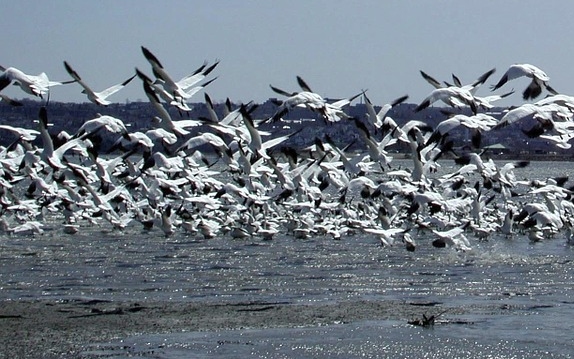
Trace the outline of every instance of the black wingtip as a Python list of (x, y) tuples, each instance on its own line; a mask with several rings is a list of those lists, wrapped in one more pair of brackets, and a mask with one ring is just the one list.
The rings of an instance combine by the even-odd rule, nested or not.
[(67, 62), (68, 61), (64, 61), (64, 66), (66, 70), (70, 75), (71, 76), (76, 80), (81, 80), (80, 76), (77, 73)]
[(297, 76), (297, 81), (299, 85), (303, 91), (312, 92), (313, 92), (306, 82), (301, 78), (303, 77)]
[(137, 76), (138, 76), (137, 73), (133, 75), (129, 78), (120, 84), (123, 86), (127, 85), (130, 82)]
[(491, 91), (495, 91), (496, 90), (505, 84), (508, 80), (508, 76), (506, 75), (504, 75), (499, 81), (496, 85), (492, 86), (491, 87)]
[(161, 63), (157, 58), (157, 57), (150, 52), (146, 47), (142, 46), (141, 45), (142, 52), (144, 56), (147, 60), (151, 62), (155, 62), (159, 67), (163, 68), (162, 64)]
[(431, 105), (429, 100), (425, 100), (414, 109), (415, 114), (416, 113), (421, 111)]
[(204, 70), (203, 75), (206, 76), (208, 75), (216, 68), (220, 61), (218, 60), (216, 60), (216, 62), (206, 69)]
[(393, 101), (392, 100), (391, 106), (393, 106), (393, 107), (402, 103), (408, 99), (409, 97), (409, 95), (404, 95), (398, 98)]

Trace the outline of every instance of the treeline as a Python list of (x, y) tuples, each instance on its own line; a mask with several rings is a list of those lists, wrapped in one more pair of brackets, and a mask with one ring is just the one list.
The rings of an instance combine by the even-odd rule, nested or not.
[[(102, 107), (91, 103), (67, 103), (50, 101), (47, 106), (50, 124), (50, 132), (53, 136), (63, 131), (74, 134), (84, 122), (97, 117), (99, 114), (112, 116), (121, 119), (131, 132), (138, 131), (144, 132), (153, 127), (152, 119), (156, 116), (155, 108), (148, 102), (129, 102)], [(358, 137), (354, 121), (343, 121), (326, 123), (315, 113), (302, 108), (292, 110), (284, 116), (284, 121), (262, 124), (260, 129), (271, 132), (272, 136), (279, 136), (305, 128), (284, 145), (300, 150), (314, 143), (316, 137), (324, 139), (326, 135), (333, 139), (340, 147), (350, 145), (350, 149), (361, 150), (362, 141), (355, 141)], [(554, 146), (541, 139), (530, 139), (520, 131), (529, 127), (528, 121), (521, 123), (521, 127), (511, 126), (484, 134), (482, 146), (498, 144), (511, 149), (515, 153), (555, 153), (571, 156), (567, 150), (560, 151)], [(44, 103), (36, 100), (24, 99), (23, 106), (15, 107), (0, 102), (0, 124), (36, 129), (36, 121), (39, 109)], [(448, 116), (446, 112), (454, 112), (451, 108), (431, 107), (417, 113), (414, 112), (415, 104), (404, 103), (392, 108), (389, 114), (400, 126), (410, 120), (422, 120), (433, 127)], [(209, 113), (205, 103), (192, 103), (192, 112), (182, 113), (171, 107), (169, 111), (173, 119), (209, 119)], [(271, 117), (276, 111), (275, 99), (271, 99), (258, 105), (252, 115), (257, 119), (265, 119)], [(346, 107), (346, 114), (369, 125), (366, 107), (362, 102)], [(470, 136), (461, 125), (461, 129), (452, 133), (451, 137), (460, 148), (470, 141)], [(0, 131), (0, 145), (6, 146), (16, 140), (15, 135), (8, 131)], [(225, 111), (225, 104), (214, 104), (217, 115), (223, 118)], [(496, 108), (491, 111), (495, 117), (500, 117), (504, 108)], [(396, 147), (395, 152), (408, 152), (407, 147)], [(193, 132), (206, 131), (205, 127), (199, 126)], [(374, 136), (379, 136), (374, 127), (370, 126)], [(109, 138), (102, 141), (110, 143), (116, 139)], [(241, 104), (231, 104), (233, 110)]]

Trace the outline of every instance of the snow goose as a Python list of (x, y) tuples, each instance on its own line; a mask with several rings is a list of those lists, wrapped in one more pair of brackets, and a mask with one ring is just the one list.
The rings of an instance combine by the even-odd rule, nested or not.
[(367, 97), (366, 93), (363, 93), (363, 97), (365, 104), (367, 108), (367, 112), (369, 120), (376, 128), (380, 128), (383, 126), (384, 120), (388, 113), (393, 107), (398, 105), (402, 103), (408, 99), (408, 95), (405, 95), (394, 100), (391, 103), (383, 105), (379, 111), (380, 112), (376, 112), (371, 100)]
[(71, 83), (76, 81), (66, 81), (64, 82), (50, 81), (45, 73), (42, 73), (38, 75), (29, 75), (16, 68), (12, 67), (5, 68), (0, 65), (0, 70), (4, 71), (0, 76), (0, 91), (12, 83), (19, 86), (24, 92), (41, 98), (49, 92), (49, 87)]
[(174, 121), (169, 113), (162, 104), (158, 96), (147, 79), (149, 78), (136, 68), (136, 73), (142, 80), (144, 91), (150, 102), (156, 110), (159, 116), (153, 119), (156, 125), (173, 134), (179, 137), (185, 136), (190, 133), (187, 128), (200, 126), (202, 124), (200, 121), (192, 120), (184, 120)]
[(549, 92), (555, 95), (558, 93), (547, 84), (550, 79), (546, 73), (536, 66), (529, 64), (513, 64), (508, 69), (499, 81), (499, 82), (492, 87), (492, 92), (502, 86), (507, 82), (517, 78), (524, 77), (531, 78), (531, 82), (527, 88), (523, 91), (523, 100), (530, 100), (540, 96), (543, 86)]
[(476, 115), (477, 111), (477, 102), (472, 94), (469, 90), (463, 88), (451, 86), (451, 87), (438, 88), (434, 90), (415, 108), (414, 112), (419, 112), (428, 107), (439, 100), (452, 107), (459, 108), (467, 104)]
[(483, 74), (476, 80), (472, 83), (467, 85), (462, 85), (461, 80), (453, 74), (452, 76), (454, 84), (446, 83), (448, 82), (441, 83), (432, 77), (421, 70), (420, 72), (423, 78), (435, 88), (458, 87), (470, 91), (473, 95), (481, 85), (485, 83), (488, 78), (495, 72), (494, 68)]
[(340, 100), (333, 103), (329, 103), (320, 95), (312, 91), (305, 81), (299, 76), (297, 76), (297, 81), (302, 90), (303, 91), (290, 93), (270, 85), (271, 89), (277, 93), (288, 97), (284, 100), (279, 102), (279, 106), (275, 113), (271, 118), (272, 121), (277, 121), (291, 109), (295, 107), (303, 107), (320, 114), (326, 121), (333, 122), (350, 117), (341, 109), (347, 105), (363, 93), (360, 93), (351, 97)]
[(98, 104), (96, 105), (106, 106), (112, 103), (111, 101), (107, 100), (108, 97), (114, 94), (126, 86), (130, 82), (131, 82), (136, 75), (135, 74), (126, 80), (119, 84), (114, 85), (102, 91), (97, 92), (92, 89), (87, 85), (73, 68), (64, 60), (64, 66), (66, 70), (70, 75), (73, 79), (81, 85), (83, 89), (82, 93), (86, 94), (88, 99), (93, 103)]
[(192, 75), (186, 76), (177, 82), (172, 79), (156, 56), (148, 49), (142, 45), (141, 49), (144, 56), (148, 61), (152, 67), (153, 72), (157, 79), (155, 82), (161, 84), (167, 93), (172, 94), (175, 101), (182, 101), (191, 97), (196, 92), (186, 92), (188, 89), (204, 78), (220, 63), (217, 61), (211, 66), (206, 68), (206, 64), (204, 64), (193, 73)]
[(440, 231), (433, 229), (432, 233), (439, 237), (433, 241), (432, 244), (435, 247), (439, 248), (443, 248), (447, 246), (447, 245), (452, 246), (458, 250), (466, 251), (471, 250), (470, 243), (464, 234), (465, 229), (472, 223), (469, 221), (461, 225), (444, 231)]

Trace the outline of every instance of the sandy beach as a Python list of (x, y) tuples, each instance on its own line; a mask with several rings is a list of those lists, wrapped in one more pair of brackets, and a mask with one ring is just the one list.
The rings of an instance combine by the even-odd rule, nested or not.
[(422, 303), (391, 301), (355, 301), (335, 303), (297, 304), (274, 302), (215, 303), (151, 302), (116, 302), (85, 299), (81, 300), (39, 301), (4, 301), (0, 309), (0, 350), (2, 358), (88, 358), (81, 354), (88, 345), (140, 334), (167, 333), (187, 331), (206, 331), (230, 329), (298, 327), (346, 323), (363, 320), (380, 320), (391, 319), (408, 321), (422, 318), (422, 314), (433, 315), (446, 311), (445, 318), (463, 314), (472, 308), (445, 308), (439, 303)]

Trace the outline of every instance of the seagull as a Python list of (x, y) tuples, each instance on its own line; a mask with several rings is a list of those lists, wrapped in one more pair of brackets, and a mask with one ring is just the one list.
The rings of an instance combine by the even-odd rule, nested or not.
[(542, 91), (542, 87), (546, 88), (551, 93), (555, 95), (559, 94), (547, 84), (550, 79), (546, 73), (536, 66), (528, 64), (512, 64), (496, 85), (492, 86), (492, 91), (493, 91), (499, 88), (509, 81), (524, 76), (532, 79), (532, 80), (528, 87), (523, 91), (523, 100), (530, 100), (539, 96)]
[(123, 82), (119, 84), (110, 87), (100, 92), (96, 92), (89, 87), (81, 78), (73, 68), (64, 60), (64, 65), (67, 71), (74, 80), (80, 84), (83, 88), (82, 93), (86, 94), (89, 100), (97, 105), (106, 106), (113, 102), (107, 100), (108, 97), (122, 89), (125, 86), (136, 76), (135, 74)]

